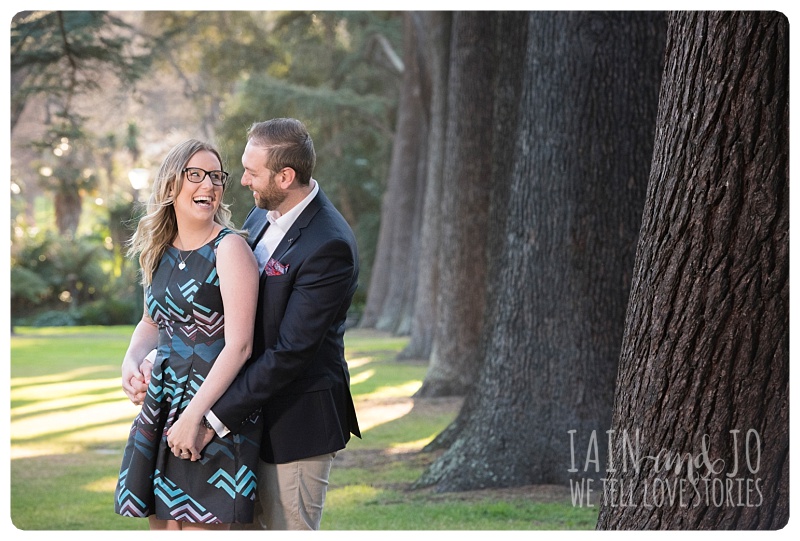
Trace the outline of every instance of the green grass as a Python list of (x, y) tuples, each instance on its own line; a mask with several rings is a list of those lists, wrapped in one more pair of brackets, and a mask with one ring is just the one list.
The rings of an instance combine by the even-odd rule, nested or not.
[(475, 501), (443, 500), (432, 500), (427, 495), (409, 496), (404, 492), (383, 489), (362, 485), (351, 485), (329, 493), (324, 519), (324, 529), (338, 530), (347, 529), (372, 530), (527, 530), (590, 529), (594, 527), (596, 516), (585, 509), (574, 508), (558, 503), (538, 503), (519, 498), (512, 501), (501, 501), (481, 500)]
[[(11, 339), (11, 520), (20, 530), (147, 530), (147, 521), (120, 517), (113, 512), (113, 494), (121, 456), (131, 423), (138, 409), (127, 401), (121, 390), (119, 367), (133, 327), (67, 327), (63, 328), (17, 328)], [(492, 493), (437, 494), (409, 488), (436, 456), (419, 451), (456, 416), (458, 403), (451, 401), (426, 406), (409, 398), (420, 386), (427, 368), (423, 363), (394, 361), (407, 339), (354, 329), (346, 335), (347, 356), (351, 366), (351, 381), (364, 439), (354, 438), (334, 463), (322, 526), (325, 530), (478, 530), (593, 529), (598, 510), (573, 507), (567, 499), (555, 503), (527, 495)]]

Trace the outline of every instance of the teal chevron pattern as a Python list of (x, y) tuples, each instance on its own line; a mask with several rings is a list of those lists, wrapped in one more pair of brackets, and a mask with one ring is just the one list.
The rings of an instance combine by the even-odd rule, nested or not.
[(206, 463), (210, 462), (212, 459), (216, 459), (219, 454), (230, 460), (235, 460), (235, 455), (233, 446), (220, 443), (216, 438), (204, 449), (201, 462)]
[(223, 489), (233, 499), (238, 493), (246, 497), (254, 498), (256, 489), (256, 474), (245, 466), (243, 466), (237, 471), (235, 479), (228, 474), (225, 470), (219, 469), (212, 477), (208, 479), (208, 483), (218, 488)]
[(128, 470), (126, 469), (120, 473), (119, 485), (117, 491), (116, 501), (119, 509), (118, 511), (122, 516), (137, 517), (144, 517), (148, 515), (148, 507), (144, 501), (139, 498), (125, 486)]
[(191, 304), (194, 300), (194, 294), (198, 291), (199, 287), (197, 283), (194, 279), (190, 279), (189, 281), (184, 284), (179, 286), (179, 289), (183, 298)]
[(176, 520), (181, 520), (198, 523), (219, 523), (220, 521), (201, 504), (189, 495), (177, 485), (156, 471), (156, 476), (154, 482), (154, 491), (156, 496), (166, 507), (170, 509), (170, 515)]
[(231, 231), (223, 230), (213, 241), (183, 257), (187, 264), (184, 269), (177, 268), (178, 250), (169, 246), (154, 273), (151, 286), (147, 289), (145, 303), (150, 316), (158, 326), (159, 332), (157, 355), (143, 406), (133, 423), (125, 450), (115, 493), (115, 511), (123, 516), (144, 517), (154, 515), (161, 519), (200, 523), (251, 522), (256, 488), (255, 470), (261, 436), (261, 423), (257, 413), (243, 425), (240, 433), (220, 438), (216, 436), (203, 451), (201, 460), (193, 462), (176, 458), (170, 449), (165, 435), (200, 389), (224, 346), (224, 308), (216, 266), (216, 246)]

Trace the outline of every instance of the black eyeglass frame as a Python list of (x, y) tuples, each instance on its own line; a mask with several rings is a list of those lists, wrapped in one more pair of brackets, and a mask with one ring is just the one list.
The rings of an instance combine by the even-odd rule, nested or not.
[[(201, 168), (197, 167), (187, 167), (182, 170), (182, 174), (186, 175), (186, 180), (193, 183), (201, 183), (207, 176), (211, 179), (212, 185), (225, 187), (229, 174), (223, 170), (217, 170), (207, 171)], [(192, 180), (187, 173), (192, 170), (202, 171), (204, 173), (203, 177), (199, 180)], [(223, 175), (222, 182), (220, 183), (215, 182), (211, 174), (214, 173), (220, 173)]]

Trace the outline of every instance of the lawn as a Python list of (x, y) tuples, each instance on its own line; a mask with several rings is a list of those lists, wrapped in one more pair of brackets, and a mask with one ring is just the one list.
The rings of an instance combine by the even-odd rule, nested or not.
[[(11, 421), (10, 430), (11, 520), (20, 530), (128, 530), (147, 529), (146, 521), (120, 517), (113, 513), (113, 493), (124, 444), (137, 407), (128, 402), (120, 388), (119, 367), (133, 327), (82, 327), (74, 328), (18, 328), (11, 338)], [(395, 361), (395, 357), (407, 340), (365, 330), (352, 330), (345, 337), (351, 372), (351, 383), (364, 439), (353, 438), (347, 449), (338, 454), (332, 471), (322, 528), (328, 530), (582, 530), (594, 528), (598, 510), (571, 506), (567, 487), (535, 487), (467, 493), (439, 494), (409, 488), (436, 456), (420, 450), (456, 416), (459, 400), (415, 400), (410, 397), (420, 386), (427, 367), (421, 363)]]

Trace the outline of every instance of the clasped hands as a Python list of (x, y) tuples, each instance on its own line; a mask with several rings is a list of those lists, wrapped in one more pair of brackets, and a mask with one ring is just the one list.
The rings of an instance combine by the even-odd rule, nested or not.
[(174, 455), (179, 458), (195, 461), (202, 459), (201, 452), (212, 439), (214, 435), (214, 431), (203, 426), (199, 419), (195, 419), (189, 415), (182, 415), (168, 430), (166, 435), (168, 444)]
[[(179, 458), (195, 461), (202, 459), (201, 452), (213, 438), (214, 431), (203, 426), (200, 419), (194, 419), (184, 415), (179, 418), (167, 432), (167, 442), (174, 455)], [(146, 396), (153, 367), (152, 361), (146, 357), (139, 365), (127, 361), (123, 361), (122, 372), (122, 384), (123, 390), (134, 405), (142, 405)]]

